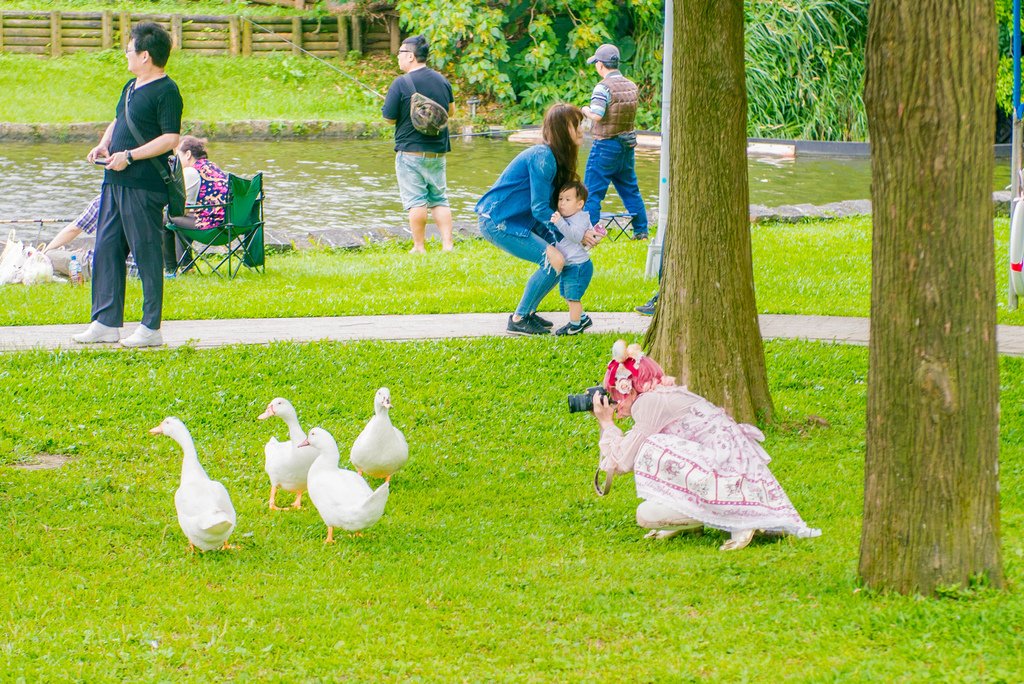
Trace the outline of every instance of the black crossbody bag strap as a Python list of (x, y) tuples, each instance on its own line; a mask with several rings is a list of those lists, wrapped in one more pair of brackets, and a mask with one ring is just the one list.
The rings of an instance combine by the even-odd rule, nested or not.
[[(125, 120), (133, 137), (138, 145), (142, 146), (145, 144), (140, 133), (132, 121), (128, 107), (128, 94), (126, 94), (124, 112), (125, 110)], [(161, 162), (158, 157), (151, 157), (147, 160), (154, 164), (158, 171), (165, 185), (169, 186), (174, 182), (166, 165)], [(135, 90), (134, 82), (131, 87), (131, 93)]]
[[(412, 94), (418, 93), (418, 89), (417, 89), (414, 81), (410, 73), (406, 72), (403, 76), (404, 79), (409, 85), (412, 89)], [(410, 98), (411, 100), (411, 93)]]

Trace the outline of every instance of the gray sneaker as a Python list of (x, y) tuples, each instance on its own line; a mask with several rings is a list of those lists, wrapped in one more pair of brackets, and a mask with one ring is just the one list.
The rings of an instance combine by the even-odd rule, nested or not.
[(537, 321), (531, 316), (525, 316), (519, 321), (514, 321), (511, 314), (508, 320), (507, 333), (518, 335), (549, 335), (550, 331)]
[(531, 314), (530, 313), (530, 317), (544, 327), (549, 329), (553, 327), (553, 322), (547, 319), (542, 317), (535, 312)]
[(642, 305), (635, 307), (635, 311), (644, 315), (653, 316), (655, 312), (657, 303), (659, 297), (659, 293), (655, 293), (649, 301)]

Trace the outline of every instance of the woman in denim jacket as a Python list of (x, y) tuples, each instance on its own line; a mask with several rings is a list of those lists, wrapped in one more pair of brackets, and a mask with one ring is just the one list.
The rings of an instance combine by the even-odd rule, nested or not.
[[(508, 165), (494, 185), (484, 194), (475, 207), (482, 236), (496, 246), (514, 256), (538, 265), (538, 269), (530, 278), (515, 312), (509, 317), (507, 331), (513, 334), (549, 334), (552, 323), (536, 315), (537, 306), (557, 283), (564, 260), (553, 245), (560, 236), (549, 220), (556, 206), (558, 189), (568, 182), (580, 179), (576, 169), (579, 146), (582, 139), (580, 124), (583, 118), (581, 110), (572, 105), (561, 103), (551, 106), (545, 115), (542, 131), (544, 143), (536, 145), (522, 152)], [(598, 242), (597, 234), (591, 230), (585, 235), (584, 244), (590, 246)]]

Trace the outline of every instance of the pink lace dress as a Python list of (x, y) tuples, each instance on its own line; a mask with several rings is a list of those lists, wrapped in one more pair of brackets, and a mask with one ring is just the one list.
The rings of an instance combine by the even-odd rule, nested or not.
[(752, 529), (810, 537), (820, 536), (820, 531), (805, 524), (768, 468), (770, 458), (761, 445), (764, 436), (755, 426), (737, 423), (720, 408), (683, 388), (661, 388), (641, 395), (631, 407), (635, 426), (625, 436), (616, 426), (603, 431), (600, 442), (601, 468), (613, 474), (634, 471), (637, 494), (642, 499), (655, 501), (707, 526), (731, 532)]

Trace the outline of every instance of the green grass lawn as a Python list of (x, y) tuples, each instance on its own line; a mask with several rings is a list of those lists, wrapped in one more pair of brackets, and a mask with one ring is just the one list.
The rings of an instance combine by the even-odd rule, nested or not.
[[(270, 256), (266, 275), (244, 273), (233, 282), (210, 276), (186, 276), (166, 283), (164, 312), (167, 319), (274, 317), (462, 312), (505, 312), (513, 309), (533, 268), (480, 240), (461, 241), (453, 254), (440, 254), (435, 243), (424, 259), (406, 254), (407, 244), (399, 242), (351, 251), (312, 251)], [(762, 313), (868, 316), (870, 305), (870, 220), (866, 217), (847, 220), (757, 224), (752, 228), (757, 302)], [(642, 278), (647, 245), (622, 240), (603, 244), (593, 251), (596, 274), (583, 303), (589, 311), (627, 311), (646, 300), (657, 284)], [(88, 322), (90, 290), (56, 283), (32, 288), (0, 286), (0, 325)], [(1024, 311), (1009, 311), (1005, 305), (1007, 220), (996, 220), (996, 273), (1000, 323), (1024, 325)], [(141, 307), (141, 285), (132, 279), (128, 288), (127, 320), (137, 320)], [(541, 310), (560, 311), (566, 308), (556, 290), (542, 303)]]
[[(316, 60), (284, 54), (250, 59), (199, 56), (174, 52), (167, 70), (184, 94), (184, 120), (225, 123), (243, 120), (322, 120), (352, 122), (379, 122), (382, 101)], [(0, 121), (20, 123), (63, 123), (113, 120), (115, 106), (123, 84), (132, 76), (127, 70), (124, 55), (120, 50), (80, 53), (49, 60), (29, 55), (0, 53), (0, 93), (20, 93), (20, 97), (0, 97)], [(331, 62), (383, 95), (392, 79), (400, 73), (391, 55), (372, 55), (353, 62)]]
[[(597, 499), (590, 485), (596, 458), (596, 425), (590, 416), (566, 414), (565, 395), (599, 381), (614, 337), (589, 335), (578, 338), (251, 346), (206, 350), (39, 352), (0, 355), (0, 391), (6, 402), (0, 433), (1, 554), (0, 651), (5, 679), (32, 681), (410, 680), (435, 681), (1016, 681), (1024, 669), (1021, 517), (1024, 360), (1002, 359), (1002, 545), (1010, 591), (1001, 594), (984, 588), (932, 600), (862, 592), (855, 580), (862, 504), (866, 358), (864, 348), (774, 341), (765, 348), (778, 423), (766, 431), (773, 470), (808, 523), (824, 530), (817, 540), (760, 540), (735, 555), (717, 551), (724, 536), (713, 531), (658, 543), (645, 540), (632, 519), (637, 502), (630, 477), (621, 478), (608, 498)], [(315, 511), (269, 513), (262, 446), (271, 435), (285, 437), (284, 423), (255, 420), (272, 396), (292, 398), (306, 428), (321, 424), (337, 437), (344, 454), (372, 410), (373, 391), (386, 383), (394, 396), (393, 418), (412, 444), (410, 464), (394, 478), (386, 515), (363, 536), (324, 546), (325, 529)], [(146, 432), (168, 414), (180, 416), (191, 429), (207, 472), (226, 483), (238, 512), (237, 551), (189, 556), (172, 507), (182, 458), (176, 443)], [(27, 471), (9, 467), (43, 452), (74, 457), (60, 470)], [(810, 413), (827, 419), (828, 427), (806, 420)]]

